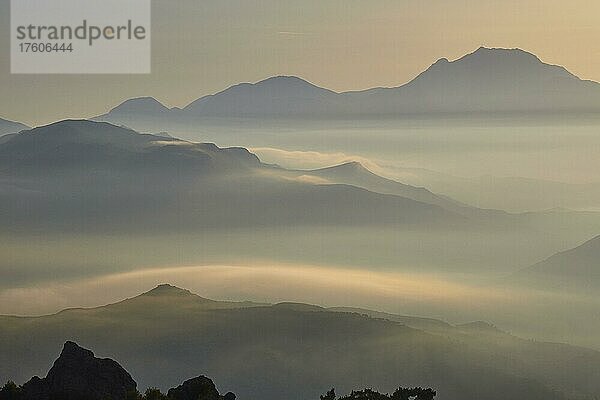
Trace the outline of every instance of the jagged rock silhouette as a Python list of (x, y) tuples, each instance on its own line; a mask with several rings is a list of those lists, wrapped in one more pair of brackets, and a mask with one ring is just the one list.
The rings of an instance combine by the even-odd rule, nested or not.
[[(117, 362), (108, 358), (97, 358), (92, 351), (81, 347), (73, 341), (67, 341), (64, 345), (61, 353), (44, 379), (36, 376), (20, 387), (11, 382), (7, 383), (0, 391), (0, 400), (116, 400), (143, 399), (137, 390), (137, 384), (128, 372)], [(178, 387), (169, 389), (167, 398), (175, 400), (235, 400), (235, 395), (229, 391), (224, 397), (220, 395), (212, 380), (204, 376), (200, 376), (188, 380)]]

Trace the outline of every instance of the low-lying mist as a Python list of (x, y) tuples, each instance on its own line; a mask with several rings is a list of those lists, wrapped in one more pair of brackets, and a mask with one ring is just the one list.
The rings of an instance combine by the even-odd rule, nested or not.
[(561, 207), (582, 210), (598, 209), (600, 205), (600, 182), (595, 171), (600, 168), (596, 154), (598, 146), (598, 120), (589, 118), (537, 119), (532, 117), (527, 119), (478, 118), (426, 119), (408, 118), (402, 121), (325, 121), (320, 123), (292, 121), (280, 124), (264, 121), (240, 121), (237, 127), (234, 122), (214, 121), (210, 125), (182, 127), (173, 130), (176, 134), (195, 140), (210, 141), (230, 145), (236, 144), (249, 147), (265, 162), (278, 164), (288, 168), (310, 169), (324, 167), (352, 160), (360, 162), (375, 173), (406, 183), (421, 186), (475, 206), (518, 212), (541, 210)]
[(365, 308), (397, 314), (436, 318), (453, 323), (463, 323), (482, 320), (523, 337), (566, 342), (600, 349), (600, 344), (595, 334), (600, 328), (600, 301), (594, 296), (565, 294), (515, 288), (505, 285), (477, 282), (454, 275), (438, 273), (404, 273), (385, 271), (375, 271), (363, 268), (342, 268), (307, 265), (255, 263), (251, 265), (210, 265), (145, 269), (93, 277), (41, 283), (34, 285), (0, 289), (0, 314), (36, 315), (56, 312), (70, 307), (91, 307), (116, 302), (136, 295), (158, 284), (166, 282), (189, 289), (204, 297), (221, 300), (250, 301), (262, 303), (297, 302), (328, 306), (344, 306)]
[[(135, 294), (155, 283), (172, 282), (210, 297), (272, 302), (299, 301), (326, 305), (357, 306), (398, 313), (434, 317), (456, 322), (485, 320), (524, 336), (564, 341), (597, 347), (598, 316), (594, 282), (591, 292), (521, 284), (514, 274), (559, 252), (577, 247), (600, 232), (600, 213), (561, 211), (510, 214), (500, 210), (482, 210), (446, 197), (447, 193), (407, 185), (409, 178), (393, 182), (373, 174), (399, 170), (404, 165), (437, 169), (472, 176), (490, 172), (499, 175), (519, 170), (540, 179), (559, 170), (575, 182), (588, 180), (595, 175), (583, 167), (598, 164), (592, 154), (596, 140), (593, 125), (507, 125), (449, 124), (443, 121), (390, 123), (378, 121), (320, 127), (289, 126), (287, 130), (248, 130), (242, 141), (237, 130), (224, 129), (198, 133), (197, 140), (226, 131), (218, 143), (252, 144), (265, 161), (306, 168), (358, 159), (362, 164), (339, 165), (324, 172), (288, 170), (266, 164), (244, 149), (182, 142), (176, 139), (146, 135), (112, 125), (87, 121), (66, 121), (19, 134), (1, 145), (0, 157), (5, 173), (0, 183), (2, 232), (0, 236), (0, 312), (8, 314), (41, 314), (76, 306), (92, 306)], [(489, 195), (499, 201), (513, 191), (504, 187)], [(414, 177), (430, 177), (423, 169), (407, 169)], [(575, 277), (577, 282), (586, 281), (585, 269)], [(35, 155), (30, 149), (43, 149), (44, 158)], [(581, 152), (577, 163), (567, 155)], [(467, 196), (478, 197), (474, 186)], [(535, 143), (548, 138), (539, 149)]]

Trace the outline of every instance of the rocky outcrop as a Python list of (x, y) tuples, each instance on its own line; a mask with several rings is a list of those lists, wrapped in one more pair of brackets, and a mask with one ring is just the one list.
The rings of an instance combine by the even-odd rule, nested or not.
[(137, 385), (128, 372), (115, 361), (110, 359), (96, 358), (93, 352), (78, 346), (75, 342), (68, 341), (64, 345), (62, 352), (45, 378), (34, 377), (22, 386), (22, 400), (125, 400), (128, 393), (136, 391)]
[[(62, 352), (45, 378), (34, 377), (20, 387), (10, 382), (0, 389), (0, 400), (126, 400), (131, 399), (144, 400), (147, 396), (141, 396), (138, 392), (136, 383), (127, 371), (114, 360), (97, 358), (92, 351), (83, 348), (68, 340), (64, 345)], [(235, 400), (236, 396), (230, 392), (222, 397), (211, 380), (203, 375), (188, 380), (176, 388), (169, 389), (167, 397), (170, 400)], [(160, 392), (156, 390), (158, 394), (164, 398)]]

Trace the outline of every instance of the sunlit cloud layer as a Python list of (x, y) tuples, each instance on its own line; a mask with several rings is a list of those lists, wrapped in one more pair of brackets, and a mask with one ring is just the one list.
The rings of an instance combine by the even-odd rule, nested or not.
[(432, 275), (423, 275), (312, 266), (287, 265), (251, 266), (212, 265), (200, 266), (148, 269), (59, 283), (46, 283), (31, 287), (3, 289), (0, 293), (0, 314), (51, 313), (67, 307), (84, 306), (88, 307), (117, 301), (140, 293), (162, 283), (168, 283), (189, 289), (202, 296), (222, 300), (248, 300), (273, 303), (284, 301), (298, 301), (330, 306), (373, 306), (388, 310), (421, 304), (456, 306), (476, 301), (482, 305), (497, 302), (512, 302), (512, 295), (501, 291), (477, 288), (443, 279)]
[(253, 147), (248, 150), (258, 155), (264, 162), (276, 164), (286, 168), (307, 169), (317, 169), (341, 164), (354, 161), (358, 162), (373, 172), (386, 174), (386, 168), (381, 167), (378, 162), (366, 157), (358, 155), (339, 152), (313, 151), (288, 150), (270, 147)]

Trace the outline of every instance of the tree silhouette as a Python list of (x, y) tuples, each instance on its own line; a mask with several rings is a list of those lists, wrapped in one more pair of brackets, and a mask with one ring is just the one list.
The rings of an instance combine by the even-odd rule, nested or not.
[(144, 400), (168, 400), (167, 396), (162, 393), (158, 388), (148, 388), (145, 392), (144, 396), (143, 397)]
[[(423, 388), (419, 387), (413, 388), (401, 388), (396, 389), (392, 395), (380, 393), (369, 388), (357, 391), (353, 391), (348, 395), (339, 398), (338, 400), (433, 400), (437, 392), (430, 388)], [(320, 396), (320, 400), (336, 400), (336, 396), (333, 388), (324, 395)]]
[(136, 391), (131, 391), (127, 392), (125, 400), (143, 400), (143, 396), (142, 395), (139, 391), (135, 390)]
[(320, 396), (320, 400), (336, 400), (335, 389), (333, 388), (330, 390), (325, 394)]
[(14, 383), (14, 382), (9, 380), (0, 390), (0, 400), (22, 400), (22, 388)]
[(432, 400), (436, 397), (436, 392), (430, 388), (425, 389), (420, 387), (411, 389), (399, 387), (390, 397), (390, 399), (395, 400), (408, 400), (412, 399), (417, 400)]
[[(354, 391), (347, 395), (336, 399), (335, 388), (331, 389), (324, 394), (320, 396), (320, 400), (434, 400), (436, 395), (436, 391), (430, 388), (423, 388), (419, 387), (411, 388), (406, 388), (400, 387), (391, 394), (382, 394), (370, 388)], [(16, 385), (13, 381), (8, 381), (0, 390), (0, 400), (31, 400), (24, 394), (22, 386)], [(170, 400), (171, 398), (163, 393), (157, 388), (152, 387), (147, 389), (143, 395), (137, 391), (128, 392), (124, 400)], [(218, 398), (224, 400), (235, 400), (235, 394), (230, 392)], [(199, 400), (201, 400), (205, 397), (201, 396)]]

